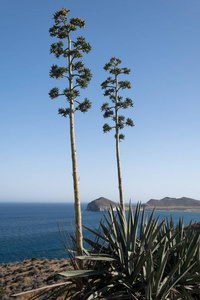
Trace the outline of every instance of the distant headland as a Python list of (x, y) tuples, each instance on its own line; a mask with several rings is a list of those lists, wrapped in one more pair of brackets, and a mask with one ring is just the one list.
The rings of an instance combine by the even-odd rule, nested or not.
[[(108, 199), (104, 197), (101, 197), (97, 199), (90, 202), (87, 206), (87, 210), (90, 211), (107, 211), (110, 209), (111, 205), (115, 211), (118, 206), (119, 208), (119, 203), (117, 203)], [(127, 210), (129, 206), (127, 205), (125, 205), (125, 210)]]
[[(184, 197), (180, 198), (176, 198), (166, 197), (159, 200), (154, 199), (150, 199), (147, 203), (142, 204), (142, 207), (145, 207), (146, 210), (152, 210), (155, 208), (156, 210), (169, 211), (181, 211), (200, 212), (200, 201), (190, 198)], [(101, 197), (97, 199), (90, 202), (87, 206), (87, 210), (90, 211), (108, 211), (111, 205), (115, 210), (119, 205), (119, 204), (104, 197)], [(128, 209), (128, 205), (126, 205), (125, 207), (126, 211)]]
[(200, 211), (200, 201), (190, 198), (185, 197), (177, 198), (166, 197), (159, 200), (153, 199), (149, 200), (146, 204), (144, 204), (147, 210), (151, 210), (155, 208), (157, 210), (161, 210), (168, 211), (166, 210), (177, 211)]

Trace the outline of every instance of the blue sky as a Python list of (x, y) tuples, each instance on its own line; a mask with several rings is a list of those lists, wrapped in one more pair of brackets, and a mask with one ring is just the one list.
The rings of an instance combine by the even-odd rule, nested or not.
[(187, 1), (183, 0), (114, 0), (107, 1), (79, 0), (68, 1), (44, 0), (2, 0), (0, 13), (1, 43), (0, 52), (1, 56), (0, 123), (0, 201), (73, 202), (73, 191), (69, 134), (69, 120), (57, 115), (57, 108), (64, 106), (64, 99), (50, 100), (48, 93), (52, 87), (65, 84), (49, 77), (49, 70), (52, 64), (62, 64), (49, 52), (50, 46), (55, 40), (49, 36), (48, 30), (53, 24), (53, 14), (64, 6), (71, 10), (70, 17), (81, 17), (86, 20), (86, 27), (76, 33), (84, 36), (94, 49), (84, 57), (85, 65), (91, 69), (93, 77), (89, 86), (81, 95), (92, 100), (92, 109), (86, 114), (77, 113), (75, 117), (75, 126), (81, 201), (88, 202), (102, 196), (118, 202), (118, 191), (115, 149), (115, 141), (112, 133), (103, 134), (102, 127), (104, 120), (100, 111), (101, 104), (107, 100), (103, 95), (100, 85), (108, 75), (103, 69), (104, 64), (114, 55), (122, 60), (122, 66), (131, 68), (131, 74), (125, 78), (131, 81), (132, 87), (126, 94), (134, 100), (134, 108), (125, 113), (134, 120), (135, 127), (124, 130), (126, 138), (120, 145), (123, 181), (125, 201), (145, 202), (152, 198), (160, 199), (166, 196), (177, 197), (186, 196), (200, 200), (200, 161), (199, 156), (200, 142), (199, 138), (200, 126), (200, 37), (199, 33), (200, 23), (200, 0)]

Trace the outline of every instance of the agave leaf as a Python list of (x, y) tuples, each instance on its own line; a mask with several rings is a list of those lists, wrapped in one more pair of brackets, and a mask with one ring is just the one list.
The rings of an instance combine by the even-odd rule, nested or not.
[(176, 229), (179, 233), (177, 237), (177, 242), (180, 242), (183, 238), (184, 226), (184, 222), (182, 217), (181, 219), (180, 217), (179, 222)]
[(130, 248), (130, 251), (135, 252), (136, 244), (137, 233), (138, 227), (139, 217), (140, 213), (140, 209), (141, 205), (139, 203), (136, 208), (134, 217), (134, 221), (131, 232), (132, 248), (131, 250)]
[(112, 228), (113, 228), (112, 224), (108, 219), (106, 215), (104, 215), (104, 220), (106, 221), (109, 228), (110, 232), (112, 232)]
[(150, 255), (149, 260), (148, 260), (146, 265), (147, 265), (146, 269), (147, 269), (148, 278), (147, 283), (147, 299), (153, 300), (152, 296), (154, 283), (154, 263), (152, 253), (150, 249)]
[(183, 283), (185, 283), (186, 281), (187, 285), (192, 284), (198, 284), (196, 283), (200, 282), (200, 274), (196, 272), (199, 272), (199, 268), (194, 268), (196, 269), (192, 270), (194, 274), (187, 274), (182, 278), (181, 283), (183, 279)]
[(88, 255), (90, 256), (76, 256), (76, 259), (83, 260), (92, 260), (99, 261), (103, 261), (112, 262), (117, 260), (111, 257), (92, 255)]
[(76, 254), (78, 252), (76, 250), (69, 248), (65, 248), (66, 251), (69, 252)]
[(114, 212), (112, 208), (109, 212), (110, 212), (111, 219), (113, 227), (113, 233), (116, 238), (116, 242), (117, 242), (121, 243), (125, 241), (124, 239), (124, 235), (123, 237), (120, 226), (118, 222), (117, 217)]
[(100, 244), (94, 241), (89, 240), (91, 239), (83, 238), (86, 243), (87, 241), (87, 245), (88, 243), (92, 248), (96, 250), (98, 254), (100, 251), (105, 251), (106, 253), (107, 249), (108, 248), (106, 248)]
[(142, 274), (145, 281), (147, 280), (147, 269), (145, 265), (142, 267)]
[(196, 293), (200, 294), (200, 289), (194, 289), (191, 291), (181, 291), (181, 294), (178, 296), (173, 297), (173, 300), (181, 300), (183, 299), (194, 300), (196, 299), (191, 296), (192, 294), (196, 294)]
[[(159, 233), (160, 233), (160, 229), (161, 229), (163, 225), (163, 221), (158, 227), (157, 222), (158, 224), (158, 220), (157, 218), (156, 222), (151, 221), (151, 216), (148, 223), (146, 223), (146, 224), (148, 228), (149, 229), (145, 231), (143, 235), (143, 239), (141, 241), (140, 250), (140, 254), (144, 251), (148, 251), (146, 250), (151, 249), (153, 252), (153, 248), (152, 247), (157, 244), (154, 244), (157, 238)], [(156, 248), (156, 246), (154, 250), (155, 252)], [(158, 245), (159, 247), (159, 243), (158, 241)]]
[(148, 259), (150, 255), (150, 251), (146, 251), (148, 252), (145, 252), (135, 260), (134, 269), (131, 275), (130, 276), (130, 281), (133, 282), (134, 282), (138, 275), (141, 271), (145, 265), (145, 264)]
[(118, 253), (119, 257), (121, 263), (124, 264), (125, 260), (124, 259), (124, 251), (125, 245), (121, 232), (117, 218), (115, 214), (114, 213), (113, 209), (110, 209), (109, 213), (113, 226), (113, 236), (115, 236), (117, 248)]
[(65, 277), (73, 278), (89, 276), (100, 275), (104, 274), (104, 271), (96, 270), (72, 270), (70, 271), (65, 271), (58, 273), (61, 275)]
[(112, 237), (114, 236), (113, 233), (113, 224), (110, 222), (109, 221), (107, 217), (106, 216), (105, 214), (104, 216), (106, 223), (107, 221), (108, 229), (105, 224), (101, 223), (101, 226), (105, 235), (107, 238), (108, 244), (110, 240), (110, 243), (113, 244), (111, 245), (115, 247), (115, 243), (116, 243), (115, 239)]
[[(156, 220), (152, 220), (151, 216), (152, 217), (151, 215), (149, 221), (148, 230), (146, 234), (145, 232), (145, 238), (147, 242), (147, 243), (151, 245), (157, 235), (158, 230), (158, 226), (159, 216)], [(162, 222), (161, 225), (162, 227)], [(157, 232), (156, 230), (157, 228)]]
[(197, 233), (194, 238), (188, 250), (186, 260), (183, 266), (183, 271), (185, 270), (190, 263), (192, 258), (194, 257), (196, 253), (199, 246), (199, 233)]
[(109, 245), (115, 245), (115, 241), (111, 234), (111, 231), (107, 229), (107, 227), (102, 223), (100, 223), (103, 230), (104, 234), (105, 235), (107, 239), (106, 239), (108, 243), (109, 240)]
[(156, 275), (155, 282), (153, 290), (154, 293), (158, 294), (158, 291), (159, 293), (161, 287), (160, 285), (161, 281), (163, 278), (163, 273), (164, 273), (168, 258), (169, 253), (170, 252), (166, 251), (166, 240), (165, 243), (163, 247), (163, 252), (161, 257), (161, 261), (159, 263), (158, 269), (156, 271)]
[[(160, 225), (157, 226), (157, 222), (156, 224), (149, 225), (151, 226), (148, 226), (153, 228), (150, 228), (149, 234), (150, 234), (152, 235), (147, 238), (149, 238), (148, 243), (148, 247), (150, 247), (152, 251), (156, 251), (162, 242), (165, 240), (166, 236), (163, 236), (161, 239), (157, 240), (158, 239), (158, 235), (163, 225), (163, 222), (161, 222)], [(157, 227), (155, 230), (156, 225)]]
[[(187, 236), (188, 234), (189, 236), (192, 230), (192, 226), (190, 225), (192, 225), (192, 221), (190, 221), (189, 225), (186, 226), (186, 231), (185, 235)], [(185, 228), (184, 227), (184, 229), (185, 229)]]
[(152, 244), (151, 251), (153, 252), (154, 256), (155, 259), (159, 258), (162, 255), (163, 251), (163, 245), (166, 241), (166, 236), (163, 237), (157, 241)]
[(149, 214), (147, 214), (145, 219), (144, 230), (144, 234), (148, 225), (149, 218)]
[(161, 299), (159, 300), (165, 299), (165, 298), (170, 291), (183, 276), (188, 273), (191, 268), (195, 265), (195, 263), (193, 264), (189, 267), (181, 274), (180, 274), (174, 278), (174, 274), (175, 274), (181, 261), (179, 261), (174, 267), (172, 270), (168, 275), (167, 281), (165, 283), (160, 290), (159, 294), (158, 295), (158, 300)]
[(140, 224), (140, 239), (142, 240), (143, 239), (144, 231), (145, 230), (144, 225), (145, 211), (145, 206), (143, 209), (142, 216)]
[(190, 232), (189, 236), (188, 234), (183, 237), (182, 242), (183, 242), (182, 247), (177, 249), (177, 250), (180, 254), (180, 255), (184, 257), (185, 256), (187, 256), (188, 251), (191, 245), (195, 235), (194, 236), (194, 232)]
[(130, 276), (133, 270), (133, 259), (134, 253), (132, 251), (128, 251), (128, 272)]
[(96, 236), (97, 236), (103, 240), (106, 240), (106, 237), (105, 236), (100, 234), (100, 233), (96, 231), (91, 229), (92, 228), (87, 227), (84, 225), (82, 225), (83, 227), (92, 233)]
[(170, 222), (170, 228), (175, 228), (174, 223), (171, 215)]
[(83, 252), (85, 255), (89, 255), (89, 251), (84, 248), (83, 247)]
[(191, 232), (189, 237), (188, 238), (187, 243), (188, 241), (187, 248), (188, 249), (189, 249), (193, 243), (195, 237), (196, 239), (199, 234), (198, 233), (196, 234), (193, 232)]
[(158, 234), (159, 233), (161, 228), (163, 227), (164, 221), (164, 220), (161, 221), (159, 225), (158, 224), (159, 220), (159, 216), (154, 223), (153, 221), (152, 228), (152, 232), (150, 231), (152, 236), (152, 240), (155, 240), (157, 238)]
[(133, 216), (133, 212), (131, 206), (131, 202), (129, 205), (128, 219), (127, 230), (127, 250), (132, 251), (133, 247), (132, 249), (132, 243), (134, 242), (131, 237), (132, 237), (132, 229), (134, 225)]
[(154, 208), (149, 218), (147, 217), (146, 221), (147, 221), (145, 228), (146, 229), (145, 232), (144, 231), (146, 238), (148, 236), (149, 232), (150, 229), (149, 224), (151, 224), (154, 216), (155, 209)]
[(99, 295), (100, 297), (105, 290), (105, 292), (109, 292), (109, 290), (114, 286), (112, 283), (111, 285), (107, 285), (104, 287), (98, 290), (94, 291), (93, 290), (91, 294), (91, 292), (86, 295), (85, 296), (87, 300), (99, 299)]
[(120, 208), (119, 210), (117, 207), (117, 215), (119, 220), (122, 236), (125, 244), (126, 244), (127, 238), (127, 226), (126, 219), (121, 207)]

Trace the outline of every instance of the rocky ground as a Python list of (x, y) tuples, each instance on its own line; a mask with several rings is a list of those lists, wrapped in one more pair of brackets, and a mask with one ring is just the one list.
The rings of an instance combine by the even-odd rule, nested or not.
[(5, 264), (0, 264), (0, 299), (3, 300), (14, 299), (25, 300), (30, 299), (31, 294), (27, 294), (15, 297), (12, 295), (31, 290), (36, 289), (44, 286), (49, 285), (60, 283), (66, 281), (66, 279), (57, 273), (71, 269), (69, 261), (65, 259), (59, 260), (55, 259), (53, 260), (49, 260), (45, 258), (41, 259), (33, 258), (22, 262), (17, 262)]

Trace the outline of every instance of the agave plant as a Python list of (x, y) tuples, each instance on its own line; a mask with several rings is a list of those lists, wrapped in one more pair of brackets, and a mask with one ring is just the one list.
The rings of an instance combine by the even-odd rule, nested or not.
[[(84, 238), (85, 242), (89, 245), (89, 249), (84, 249), (84, 256), (75, 256), (76, 250), (68, 249), (74, 270), (60, 273), (62, 276), (67, 277), (67, 285), (56, 290), (53, 295), (65, 294), (65, 299), (118, 299), (153, 300), (182, 299), (200, 299), (200, 252), (199, 235), (189, 226), (186, 232), (182, 218), (175, 227), (172, 219), (160, 222), (158, 218), (154, 219), (154, 211), (148, 216), (145, 211), (145, 209), (141, 210), (141, 206), (139, 203), (134, 212), (130, 204), (127, 217), (125, 217), (121, 208), (116, 211), (111, 208), (107, 216), (105, 215), (100, 223), (100, 227), (98, 231), (84, 226), (88, 231), (94, 235), (94, 239), (90, 239)], [(76, 247), (74, 237), (71, 237), (73, 246)]]
[[(98, 270), (104, 271), (104, 290), (99, 293), (96, 288), (96, 295), (120, 295), (130, 295), (130, 298), (154, 300), (169, 299), (176, 297), (179, 299), (195, 299), (199, 299), (200, 292), (198, 283), (200, 279), (199, 269), (199, 234), (189, 228), (185, 234), (183, 220), (180, 219), (179, 224), (175, 226), (172, 219), (160, 222), (158, 218), (154, 219), (154, 211), (149, 215), (145, 216), (145, 210), (141, 211), (141, 205), (138, 204), (134, 213), (130, 204), (127, 220), (124, 217), (122, 210), (118, 208), (116, 214), (112, 208), (109, 212), (109, 217), (104, 216), (104, 222), (100, 222), (101, 232), (100, 234), (89, 228), (86, 228), (100, 239), (100, 243), (96, 238), (95, 243), (92, 240), (84, 239), (92, 248), (92, 254), (98, 254), (103, 261), (103, 255), (111, 256), (115, 260), (110, 263), (108, 268), (103, 270), (99, 265)], [(82, 257), (82, 259), (87, 259), (87, 257)]]

